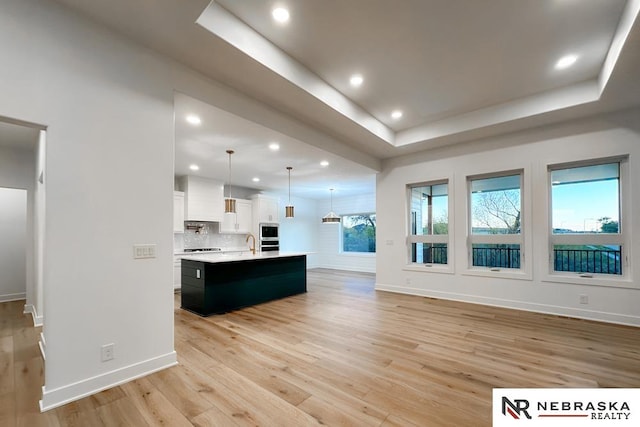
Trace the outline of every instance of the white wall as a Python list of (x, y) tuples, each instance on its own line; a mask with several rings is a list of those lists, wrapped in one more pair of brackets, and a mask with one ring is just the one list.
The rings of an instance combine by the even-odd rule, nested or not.
[[(376, 272), (376, 254), (365, 253), (361, 254), (353, 253), (342, 253), (341, 248), (341, 224), (322, 224), (321, 219), (331, 210), (331, 202), (329, 198), (318, 203), (316, 214), (318, 237), (317, 249), (318, 253), (318, 266), (326, 268), (364, 272)], [(340, 197), (336, 191), (333, 198), (333, 211), (339, 216), (352, 214), (376, 212), (376, 194), (372, 193), (353, 197)], [(376, 236), (378, 250), (381, 240)]]
[(27, 191), (20, 189), (12, 189), (0, 187), (0, 302), (17, 300), (26, 298), (26, 262), (27, 240)]
[[(116, 383), (176, 363), (173, 346), (172, 245), (173, 131), (173, 85), (171, 81), (171, 67), (146, 50), (133, 46), (49, 1), (3, 1), (0, 10), (0, 39), (13, 41), (0, 46), (0, 55), (13, 66), (0, 69), (0, 114), (47, 126), (45, 246), (43, 272), (43, 310), (46, 316), (44, 331), (47, 347), (43, 407), (52, 407)], [(157, 259), (132, 260), (132, 245), (138, 243), (157, 244)], [(100, 346), (115, 343), (115, 360), (103, 363), (100, 359)], [(37, 173), (29, 171), (31, 181)]]
[[(22, 275), (24, 278), (24, 289), (20, 291), (22, 298), (28, 298), (27, 290), (33, 288), (35, 280), (34, 263), (34, 253), (33, 236), (34, 230), (33, 213), (34, 207), (33, 203), (35, 159), (35, 155), (33, 151), (29, 149), (23, 149), (4, 147), (0, 147), (0, 187), (23, 189), (27, 191), (26, 196), (26, 243), (24, 256), (26, 256), (24, 265), (14, 266), (11, 269), (14, 275), (18, 268), (23, 270)], [(4, 269), (0, 269), (4, 273)]]
[[(640, 260), (640, 214), (640, 198), (636, 197), (640, 180), (640, 110), (632, 110), (622, 113), (597, 117), (448, 148), (385, 161), (383, 172), (377, 178), (377, 199), (378, 241), (391, 243), (378, 245), (377, 274), (377, 289), (443, 298), (636, 325), (640, 325), (640, 285), (638, 280)], [(629, 155), (630, 187), (622, 196), (632, 205), (629, 219), (630, 246), (625, 249), (630, 258), (628, 269), (632, 280), (616, 284), (590, 279), (574, 280), (570, 283), (553, 282), (549, 279), (547, 257), (547, 165), (622, 155)], [(467, 206), (466, 177), (473, 174), (497, 172), (524, 168), (525, 182), (523, 194), (528, 222), (525, 226), (525, 246), (529, 254), (530, 271), (519, 278), (508, 274), (483, 277), (468, 271), (466, 243)], [(450, 178), (450, 196), (453, 200), (454, 229), (453, 233), (453, 274), (411, 270), (408, 266), (406, 184)], [(589, 305), (579, 304), (581, 294), (588, 295)]]
[(315, 268), (319, 266), (317, 249), (318, 235), (318, 231), (317, 202), (314, 200), (296, 197), (292, 197), (291, 201), (294, 207), (294, 218), (285, 218), (285, 205), (288, 204), (288, 198), (281, 198), (279, 209), (280, 209), (280, 250), (286, 252), (309, 252), (307, 259), (307, 268)]

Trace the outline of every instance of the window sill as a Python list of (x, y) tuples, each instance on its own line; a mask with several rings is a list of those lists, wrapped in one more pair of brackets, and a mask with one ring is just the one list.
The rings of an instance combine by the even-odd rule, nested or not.
[(365, 258), (371, 257), (375, 257), (376, 253), (374, 252), (340, 252), (340, 255), (348, 256), (363, 257), (367, 257)]
[(520, 270), (508, 269), (500, 269), (496, 271), (493, 271), (487, 268), (479, 268), (477, 269), (468, 269), (462, 272), (462, 275), (475, 276), (510, 279), (532, 281), (533, 279), (532, 274)]
[(614, 287), (632, 289), (637, 289), (640, 287), (627, 277), (614, 278), (603, 275), (594, 274), (593, 277), (579, 277), (577, 273), (572, 274), (546, 274), (541, 281), (545, 282), (584, 285), (593, 286)]
[(425, 264), (408, 264), (403, 267), (403, 271), (412, 271), (424, 273), (454, 274), (454, 270), (452, 266), (448, 265), (445, 266), (436, 264), (429, 265)]

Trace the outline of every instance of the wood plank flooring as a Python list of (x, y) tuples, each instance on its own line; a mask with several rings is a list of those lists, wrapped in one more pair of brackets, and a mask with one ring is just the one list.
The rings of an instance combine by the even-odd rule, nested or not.
[(178, 293), (175, 308), (175, 344), (180, 365), (41, 414), (37, 411), (43, 369), (37, 345), (40, 329), (31, 327), (31, 319), (22, 313), (23, 301), (0, 304), (0, 426), (277, 426), (491, 426), (491, 395), (493, 387), (640, 387), (640, 329), (526, 312), (373, 291), (374, 275), (320, 269), (308, 271), (308, 293), (217, 316), (202, 318), (180, 309)]

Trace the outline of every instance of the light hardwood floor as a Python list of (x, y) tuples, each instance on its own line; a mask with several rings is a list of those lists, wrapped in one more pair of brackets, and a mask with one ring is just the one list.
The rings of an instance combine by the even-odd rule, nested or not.
[(312, 425), (351, 426), (491, 426), (491, 393), (493, 387), (640, 387), (640, 329), (525, 312), (373, 291), (373, 275), (314, 269), (308, 274), (308, 293), (205, 319), (179, 309), (179, 294), (175, 305), (175, 344), (180, 365), (41, 414), (37, 408), (42, 380), (42, 365), (37, 346), (39, 331), (22, 312), (23, 301), (0, 304), (0, 426), (156, 426), (301, 426)]

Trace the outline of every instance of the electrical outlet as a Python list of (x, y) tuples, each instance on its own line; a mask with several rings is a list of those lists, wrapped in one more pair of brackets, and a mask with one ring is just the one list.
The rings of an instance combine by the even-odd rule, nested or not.
[(114, 344), (112, 343), (110, 344), (106, 344), (102, 346), (101, 347), (101, 361), (104, 362), (114, 359)]
[(406, 278), (405, 282), (407, 285), (411, 284), (411, 280), (410, 278)]
[(582, 294), (579, 296), (579, 300), (580, 304), (587, 304), (589, 303), (588, 299), (588, 295), (584, 294)]
[(133, 258), (136, 259), (152, 258), (156, 258), (156, 244), (134, 244), (133, 247)]

